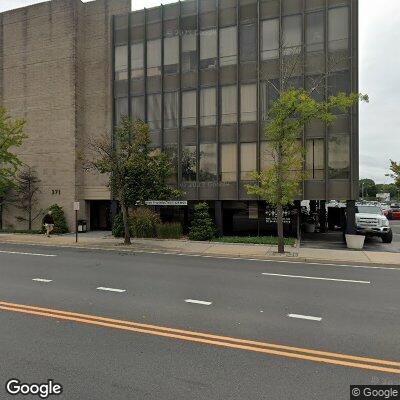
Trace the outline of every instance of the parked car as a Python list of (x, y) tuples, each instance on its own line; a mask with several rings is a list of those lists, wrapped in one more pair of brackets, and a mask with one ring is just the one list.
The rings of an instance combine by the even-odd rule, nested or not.
[(357, 233), (367, 236), (376, 236), (381, 238), (384, 243), (391, 243), (393, 238), (393, 234), (387, 217), (383, 214), (382, 210), (379, 206), (373, 205), (364, 205), (358, 204), (356, 212), (356, 223)]
[(400, 220), (400, 205), (396, 204), (392, 204), (389, 208), (383, 211), (384, 215), (390, 220)]

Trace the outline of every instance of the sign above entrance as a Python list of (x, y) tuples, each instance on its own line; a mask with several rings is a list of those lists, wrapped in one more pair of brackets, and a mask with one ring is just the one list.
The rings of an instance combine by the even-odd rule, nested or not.
[(157, 200), (148, 200), (150, 201), (145, 201), (146, 206), (147, 205), (154, 206), (187, 206), (188, 202), (185, 200), (180, 200), (182, 201), (176, 200), (169, 201)]

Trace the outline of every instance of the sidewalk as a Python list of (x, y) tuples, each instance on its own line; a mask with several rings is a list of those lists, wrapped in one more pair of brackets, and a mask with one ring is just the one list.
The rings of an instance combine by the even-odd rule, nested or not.
[(266, 245), (233, 244), (206, 242), (199, 242), (184, 240), (132, 239), (132, 246), (124, 246), (122, 239), (113, 238), (109, 233), (93, 233), (79, 234), (79, 242), (75, 243), (75, 234), (61, 235), (56, 235), (49, 238), (36, 234), (16, 234), (0, 233), (0, 243), (31, 244), (54, 246), (84, 248), (91, 248), (120, 251), (174, 253), (188, 254), (206, 256), (227, 257), (264, 260), (269, 259), (315, 262), (319, 261), (335, 263), (368, 264), (383, 264), (400, 266), (400, 254), (368, 251), (336, 250), (305, 248), (300, 248), (293, 246), (286, 246), (286, 255), (278, 255), (276, 246)]

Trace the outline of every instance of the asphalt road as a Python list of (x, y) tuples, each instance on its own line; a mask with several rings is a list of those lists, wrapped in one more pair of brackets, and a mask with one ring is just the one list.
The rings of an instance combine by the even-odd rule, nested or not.
[(1, 244), (0, 252), (0, 399), (39, 398), (30, 396), (11, 396), (5, 393), (5, 382), (12, 377), (31, 384), (53, 379), (63, 386), (63, 394), (55, 399), (233, 399), (349, 399), (350, 384), (400, 384), (400, 268), (357, 266), (337, 266), (221, 259), (200, 257), (79, 250), (62, 248)]

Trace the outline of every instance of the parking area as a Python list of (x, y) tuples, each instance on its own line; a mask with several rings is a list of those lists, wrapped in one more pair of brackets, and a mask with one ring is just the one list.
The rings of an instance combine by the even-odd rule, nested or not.
[[(323, 233), (303, 233), (301, 240), (301, 247), (307, 248), (330, 249), (346, 249), (346, 245), (343, 241), (342, 232), (338, 231)], [(388, 252), (400, 253), (400, 220), (393, 221), (389, 221), (393, 231), (393, 240), (391, 244), (382, 243), (382, 239), (375, 237), (367, 237), (365, 240), (364, 250)]]

